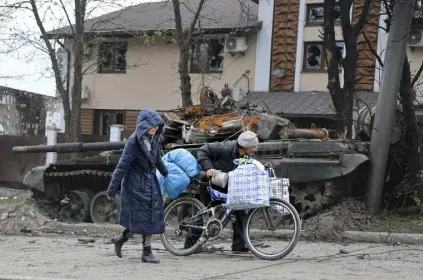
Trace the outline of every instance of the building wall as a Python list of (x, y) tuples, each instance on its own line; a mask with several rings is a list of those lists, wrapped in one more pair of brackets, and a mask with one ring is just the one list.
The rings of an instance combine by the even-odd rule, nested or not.
[(295, 61), (297, 42), (297, 34), (299, 11), (300, 6), (298, 0), (275, 0), (274, 13), (272, 55), (270, 89), (272, 91), (284, 91), (293, 90), (295, 78)]
[(51, 102), (54, 98), (47, 96), (19, 90), (11, 88), (0, 86), (0, 135), (29, 136), (42, 135), (45, 130), (46, 111), (49, 109)]
[[(97, 74), (97, 48), (94, 49), (90, 60), (85, 63), (86, 73), (83, 80), (83, 87), (88, 88), (89, 96), (82, 106), (85, 109), (137, 110), (149, 107), (161, 110), (174, 109), (181, 105), (181, 99), (179, 91), (179, 78), (177, 70), (179, 53), (176, 45), (172, 43), (167, 44), (161, 40), (147, 45), (142, 38), (133, 38), (128, 40), (128, 46), (127, 59), (128, 69), (125, 74)], [(253, 90), (254, 80), (256, 45), (256, 35), (252, 34), (246, 39), (249, 47), (243, 56), (233, 57), (229, 54), (225, 54), (224, 61), (224, 70), (222, 74), (191, 74), (193, 98), (194, 103), (198, 103), (198, 94), (202, 84), (210, 87), (218, 94), (227, 82), (230, 87), (240, 87), (244, 91)]]
[[(323, 4), (323, 0), (299, 0), (295, 1), (287, 0), (275, 0), (274, 13), (272, 59), (271, 77), (270, 86), (270, 91), (327, 91), (327, 87), (328, 79), (326, 71), (314, 70), (305, 70), (304, 66), (305, 52), (305, 44), (323, 42), (322, 28), (321, 25), (311, 24), (307, 24), (307, 6), (315, 4)], [(359, 54), (357, 61), (356, 84), (356, 89), (370, 91), (374, 90), (375, 64), (375, 59), (372, 53), (371, 49), (376, 49), (378, 42), (378, 28), (380, 5), (379, 1), (374, 1), (368, 21), (364, 28), (364, 32), (371, 43), (372, 48), (368, 47), (366, 39), (363, 35), (358, 36), (357, 41), (357, 47)], [(355, 0), (354, 5), (351, 11), (351, 19), (355, 23), (360, 15), (364, 0)], [(336, 41), (343, 41), (342, 31), (340, 26), (335, 26)], [(343, 83), (342, 70), (340, 76), (341, 83)]]

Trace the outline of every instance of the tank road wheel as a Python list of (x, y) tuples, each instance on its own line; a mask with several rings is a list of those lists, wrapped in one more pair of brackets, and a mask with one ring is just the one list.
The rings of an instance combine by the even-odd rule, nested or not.
[(120, 196), (116, 195), (113, 201), (108, 201), (107, 199), (106, 190), (101, 192), (97, 193), (91, 202), (90, 208), (90, 212), (91, 220), (95, 223), (110, 223), (115, 224), (117, 223), (119, 206), (120, 202)]
[(79, 189), (72, 191), (70, 191), (68, 196), (69, 198), (69, 202), (67, 205), (63, 206), (59, 214), (62, 221), (73, 223), (84, 222), (89, 222), (90, 218), (90, 205), (92, 198), (95, 195), (91, 191), (84, 189)]

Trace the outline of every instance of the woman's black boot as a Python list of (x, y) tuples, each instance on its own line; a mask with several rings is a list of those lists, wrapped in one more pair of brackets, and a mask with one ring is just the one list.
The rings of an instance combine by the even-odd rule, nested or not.
[(142, 257), (141, 258), (142, 262), (151, 263), (160, 263), (160, 260), (156, 258), (153, 254), (151, 250), (151, 246), (144, 246), (143, 249)]
[(115, 251), (116, 255), (120, 258), (122, 258), (122, 255), (121, 250), (124, 243), (128, 241), (128, 238), (121, 235), (122, 236), (113, 237), (111, 240), (111, 241), (115, 246)]

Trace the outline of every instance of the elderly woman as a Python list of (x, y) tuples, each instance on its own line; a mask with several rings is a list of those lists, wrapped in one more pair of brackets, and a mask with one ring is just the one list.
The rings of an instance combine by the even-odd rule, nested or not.
[(152, 109), (145, 109), (138, 115), (136, 130), (129, 138), (126, 143), (122, 155), (114, 172), (109, 186), (107, 192), (108, 199), (112, 200), (121, 185), (121, 201), (119, 213), (119, 224), (125, 228), (121, 236), (112, 238), (112, 241), (115, 245), (115, 252), (118, 257), (122, 258), (121, 249), (124, 243), (134, 234), (142, 234), (143, 240), (143, 252), (141, 258), (142, 262), (155, 263), (161, 262), (152, 254), (151, 247), (151, 240), (152, 234), (160, 234), (164, 232), (164, 216), (163, 201), (158, 181), (155, 174), (156, 167), (164, 177), (167, 177), (168, 172), (161, 159), (159, 137), (164, 125), (163, 119)]

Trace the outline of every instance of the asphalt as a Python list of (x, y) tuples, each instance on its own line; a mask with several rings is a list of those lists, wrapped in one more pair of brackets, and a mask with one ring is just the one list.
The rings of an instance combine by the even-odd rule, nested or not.
[(395, 245), (358, 243), (346, 245), (327, 243), (316, 243), (300, 242), (294, 251), (283, 260), (270, 262), (258, 259), (251, 254), (234, 254), (229, 251), (229, 244), (222, 244), (225, 252), (205, 253), (184, 257), (176, 257), (163, 250), (161, 244), (153, 243), (154, 253), (162, 260), (159, 265), (140, 263), (140, 244), (136, 241), (125, 244), (122, 259), (115, 257), (112, 244), (105, 244), (106, 239), (95, 239), (95, 243), (81, 243), (74, 237), (37, 237), (15, 236), (0, 236), (1, 259), (0, 266), (0, 279), (20, 280), (39, 279), (102, 279), (150, 279), (159, 280), (163, 279), (182, 280), (214, 279), (273, 280), (291, 279), (300, 280), (350, 280), (371, 279), (396, 280), (400, 277), (408, 280), (421, 279), (423, 271), (421, 263), (423, 256), (423, 245)]

